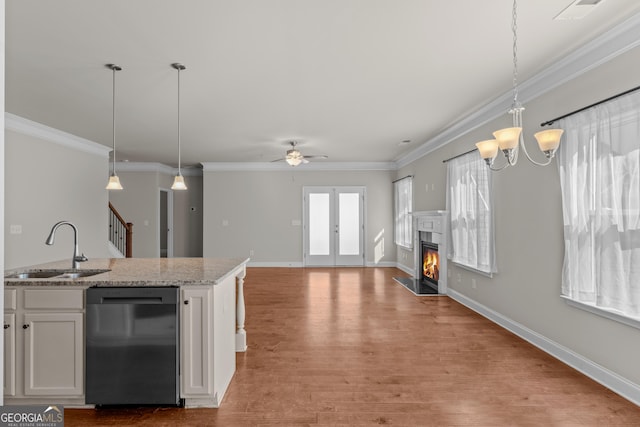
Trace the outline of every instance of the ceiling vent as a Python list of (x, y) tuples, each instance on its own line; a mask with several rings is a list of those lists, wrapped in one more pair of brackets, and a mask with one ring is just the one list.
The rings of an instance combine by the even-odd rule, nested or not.
[(569, 5), (556, 16), (555, 15), (554, 20), (575, 20), (584, 18), (588, 14), (592, 12), (597, 6), (606, 0), (576, 0)]

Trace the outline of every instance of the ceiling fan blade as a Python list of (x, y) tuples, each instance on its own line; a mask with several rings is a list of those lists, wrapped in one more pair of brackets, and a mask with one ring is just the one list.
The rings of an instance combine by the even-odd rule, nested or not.
[(280, 158), (278, 159), (272, 160), (269, 162), (277, 162), (287, 160), (284, 158)]
[(304, 158), (307, 159), (326, 159), (329, 157), (326, 155), (308, 155), (310, 156), (305, 155)]

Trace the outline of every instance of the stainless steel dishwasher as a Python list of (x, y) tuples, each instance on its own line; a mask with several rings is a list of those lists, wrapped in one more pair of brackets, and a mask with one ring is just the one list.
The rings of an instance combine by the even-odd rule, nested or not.
[(91, 287), (86, 292), (87, 313), (86, 322), (86, 403), (100, 405), (180, 405), (179, 387), (178, 300), (178, 287)]

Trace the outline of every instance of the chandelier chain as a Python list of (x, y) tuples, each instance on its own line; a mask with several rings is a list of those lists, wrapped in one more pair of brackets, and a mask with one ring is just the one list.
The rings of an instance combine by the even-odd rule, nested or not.
[(517, 2), (518, 1), (514, 0), (513, 4), (512, 15), (512, 22), (513, 44), (512, 48), (513, 54), (513, 87), (514, 103), (514, 107), (519, 107), (518, 96), (518, 83), (517, 79), (518, 75), (517, 45)]

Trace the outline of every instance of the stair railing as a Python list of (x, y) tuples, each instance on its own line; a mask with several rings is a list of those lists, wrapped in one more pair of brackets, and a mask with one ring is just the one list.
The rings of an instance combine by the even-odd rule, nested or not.
[(109, 201), (109, 239), (114, 246), (127, 258), (132, 258), (133, 234), (133, 223), (126, 222)]

